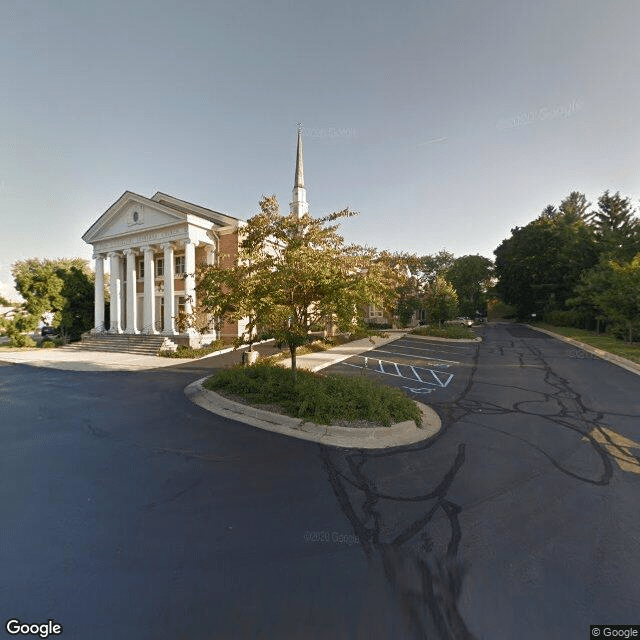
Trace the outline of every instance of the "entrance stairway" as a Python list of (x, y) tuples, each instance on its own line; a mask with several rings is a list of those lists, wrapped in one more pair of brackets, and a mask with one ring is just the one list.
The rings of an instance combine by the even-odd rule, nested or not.
[(156, 356), (161, 349), (174, 350), (178, 346), (165, 336), (139, 334), (135, 335), (102, 333), (100, 334), (83, 334), (81, 341), (64, 347), (66, 349), (134, 354)]

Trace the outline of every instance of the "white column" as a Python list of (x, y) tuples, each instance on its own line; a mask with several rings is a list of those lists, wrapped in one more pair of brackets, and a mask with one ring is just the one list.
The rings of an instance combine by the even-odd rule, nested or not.
[(154, 250), (149, 246), (143, 247), (144, 255), (144, 300), (143, 333), (148, 334), (153, 334), (157, 333), (155, 326), (155, 269)]
[(120, 321), (121, 308), (120, 310), (122, 284), (120, 267), (121, 257), (119, 253), (115, 252), (109, 252), (110, 264), (110, 328), (109, 333), (122, 333)]
[(134, 249), (128, 249), (124, 251), (126, 257), (127, 300), (126, 313), (126, 334), (138, 334), (136, 326), (137, 314), (136, 304), (137, 306), (137, 291), (136, 252)]
[(164, 252), (164, 329), (163, 333), (167, 335), (176, 335), (175, 324), (174, 274), (174, 248), (172, 243), (167, 243), (162, 245)]
[[(209, 244), (205, 245), (205, 264), (208, 266), (215, 266), (216, 262), (216, 252), (217, 242), (215, 245)], [(207, 314), (207, 332), (211, 334), (212, 333), (217, 339), (217, 330), (212, 327), (212, 325), (217, 326), (211, 314)]]
[[(124, 332), (125, 322), (126, 296), (124, 260), (120, 256), (117, 267), (117, 276), (120, 281), (118, 305), (118, 313), (120, 332)], [(113, 278), (113, 271), (111, 276)]]
[(95, 274), (94, 297), (94, 333), (100, 333), (105, 331), (104, 322), (104, 258), (102, 254), (95, 254), (93, 257), (95, 261)]
[[(189, 318), (194, 311), (196, 302), (195, 295), (195, 243), (191, 240), (184, 240), (185, 252), (185, 312)], [(194, 332), (193, 328), (189, 328), (188, 333)]]
[(210, 266), (215, 265), (216, 261), (216, 250), (215, 246), (209, 245), (205, 246), (206, 265)]

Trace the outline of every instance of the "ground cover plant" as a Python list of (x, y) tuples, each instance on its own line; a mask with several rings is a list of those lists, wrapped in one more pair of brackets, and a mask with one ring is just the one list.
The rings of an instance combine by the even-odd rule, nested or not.
[(162, 351), (158, 354), (163, 357), (174, 358), (198, 358), (221, 350), (232, 345), (230, 345), (222, 340), (215, 340), (208, 346), (201, 348), (191, 348), (184, 345), (178, 345), (176, 352), (168, 351)]
[(591, 331), (572, 327), (559, 326), (543, 323), (536, 323), (532, 326), (536, 326), (585, 343), (602, 350), (628, 359), (632, 361), (640, 364), (640, 343), (636, 342), (630, 344), (609, 334), (597, 334)]
[(458, 325), (452, 325), (439, 327), (432, 325), (424, 325), (414, 329), (411, 333), (424, 336), (458, 339), (472, 339), (476, 337), (469, 327)]
[(266, 363), (258, 363), (252, 366), (224, 369), (217, 372), (204, 383), (205, 388), (215, 391), (220, 390), (240, 396), (252, 404), (278, 405), (287, 415), (322, 424), (331, 424), (338, 421), (350, 421), (363, 420), (388, 425), (412, 419), (417, 426), (421, 426), (421, 415), (417, 405), (399, 390), (381, 385), (365, 377), (350, 377), (334, 375), (325, 376), (303, 370), (299, 371), (296, 381), (292, 382), (290, 372), (282, 367)]

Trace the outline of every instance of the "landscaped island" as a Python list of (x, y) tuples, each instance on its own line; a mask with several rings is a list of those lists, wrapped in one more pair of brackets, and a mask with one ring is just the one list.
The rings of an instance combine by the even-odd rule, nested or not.
[(467, 326), (455, 325), (446, 325), (441, 327), (433, 325), (424, 325), (416, 328), (410, 332), (416, 335), (454, 339), (473, 339), (476, 337), (472, 330)]
[(340, 424), (347, 427), (349, 422), (357, 426), (359, 422), (374, 423), (361, 426), (387, 426), (412, 419), (417, 426), (421, 427), (421, 412), (416, 404), (399, 390), (384, 386), (366, 378), (334, 375), (325, 376), (303, 370), (298, 370), (295, 384), (292, 380), (291, 371), (276, 365), (265, 363), (259, 363), (249, 367), (238, 367), (220, 370), (204, 383), (204, 387), (210, 390), (234, 395), (251, 404), (277, 406), (287, 415), (321, 424)]

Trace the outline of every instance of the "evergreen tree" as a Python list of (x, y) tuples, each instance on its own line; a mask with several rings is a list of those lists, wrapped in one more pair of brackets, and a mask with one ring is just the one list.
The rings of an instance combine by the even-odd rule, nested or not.
[(598, 209), (591, 214), (589, 219), (594, 229), (600, 248), (601, 255), (607, 259), (614, 259), (626, 262), (630, 261), (640, 250), (640, 223), (628, 198), (622, 198), (618, 191), (612, 196), (607, 189), (598, 201)]

